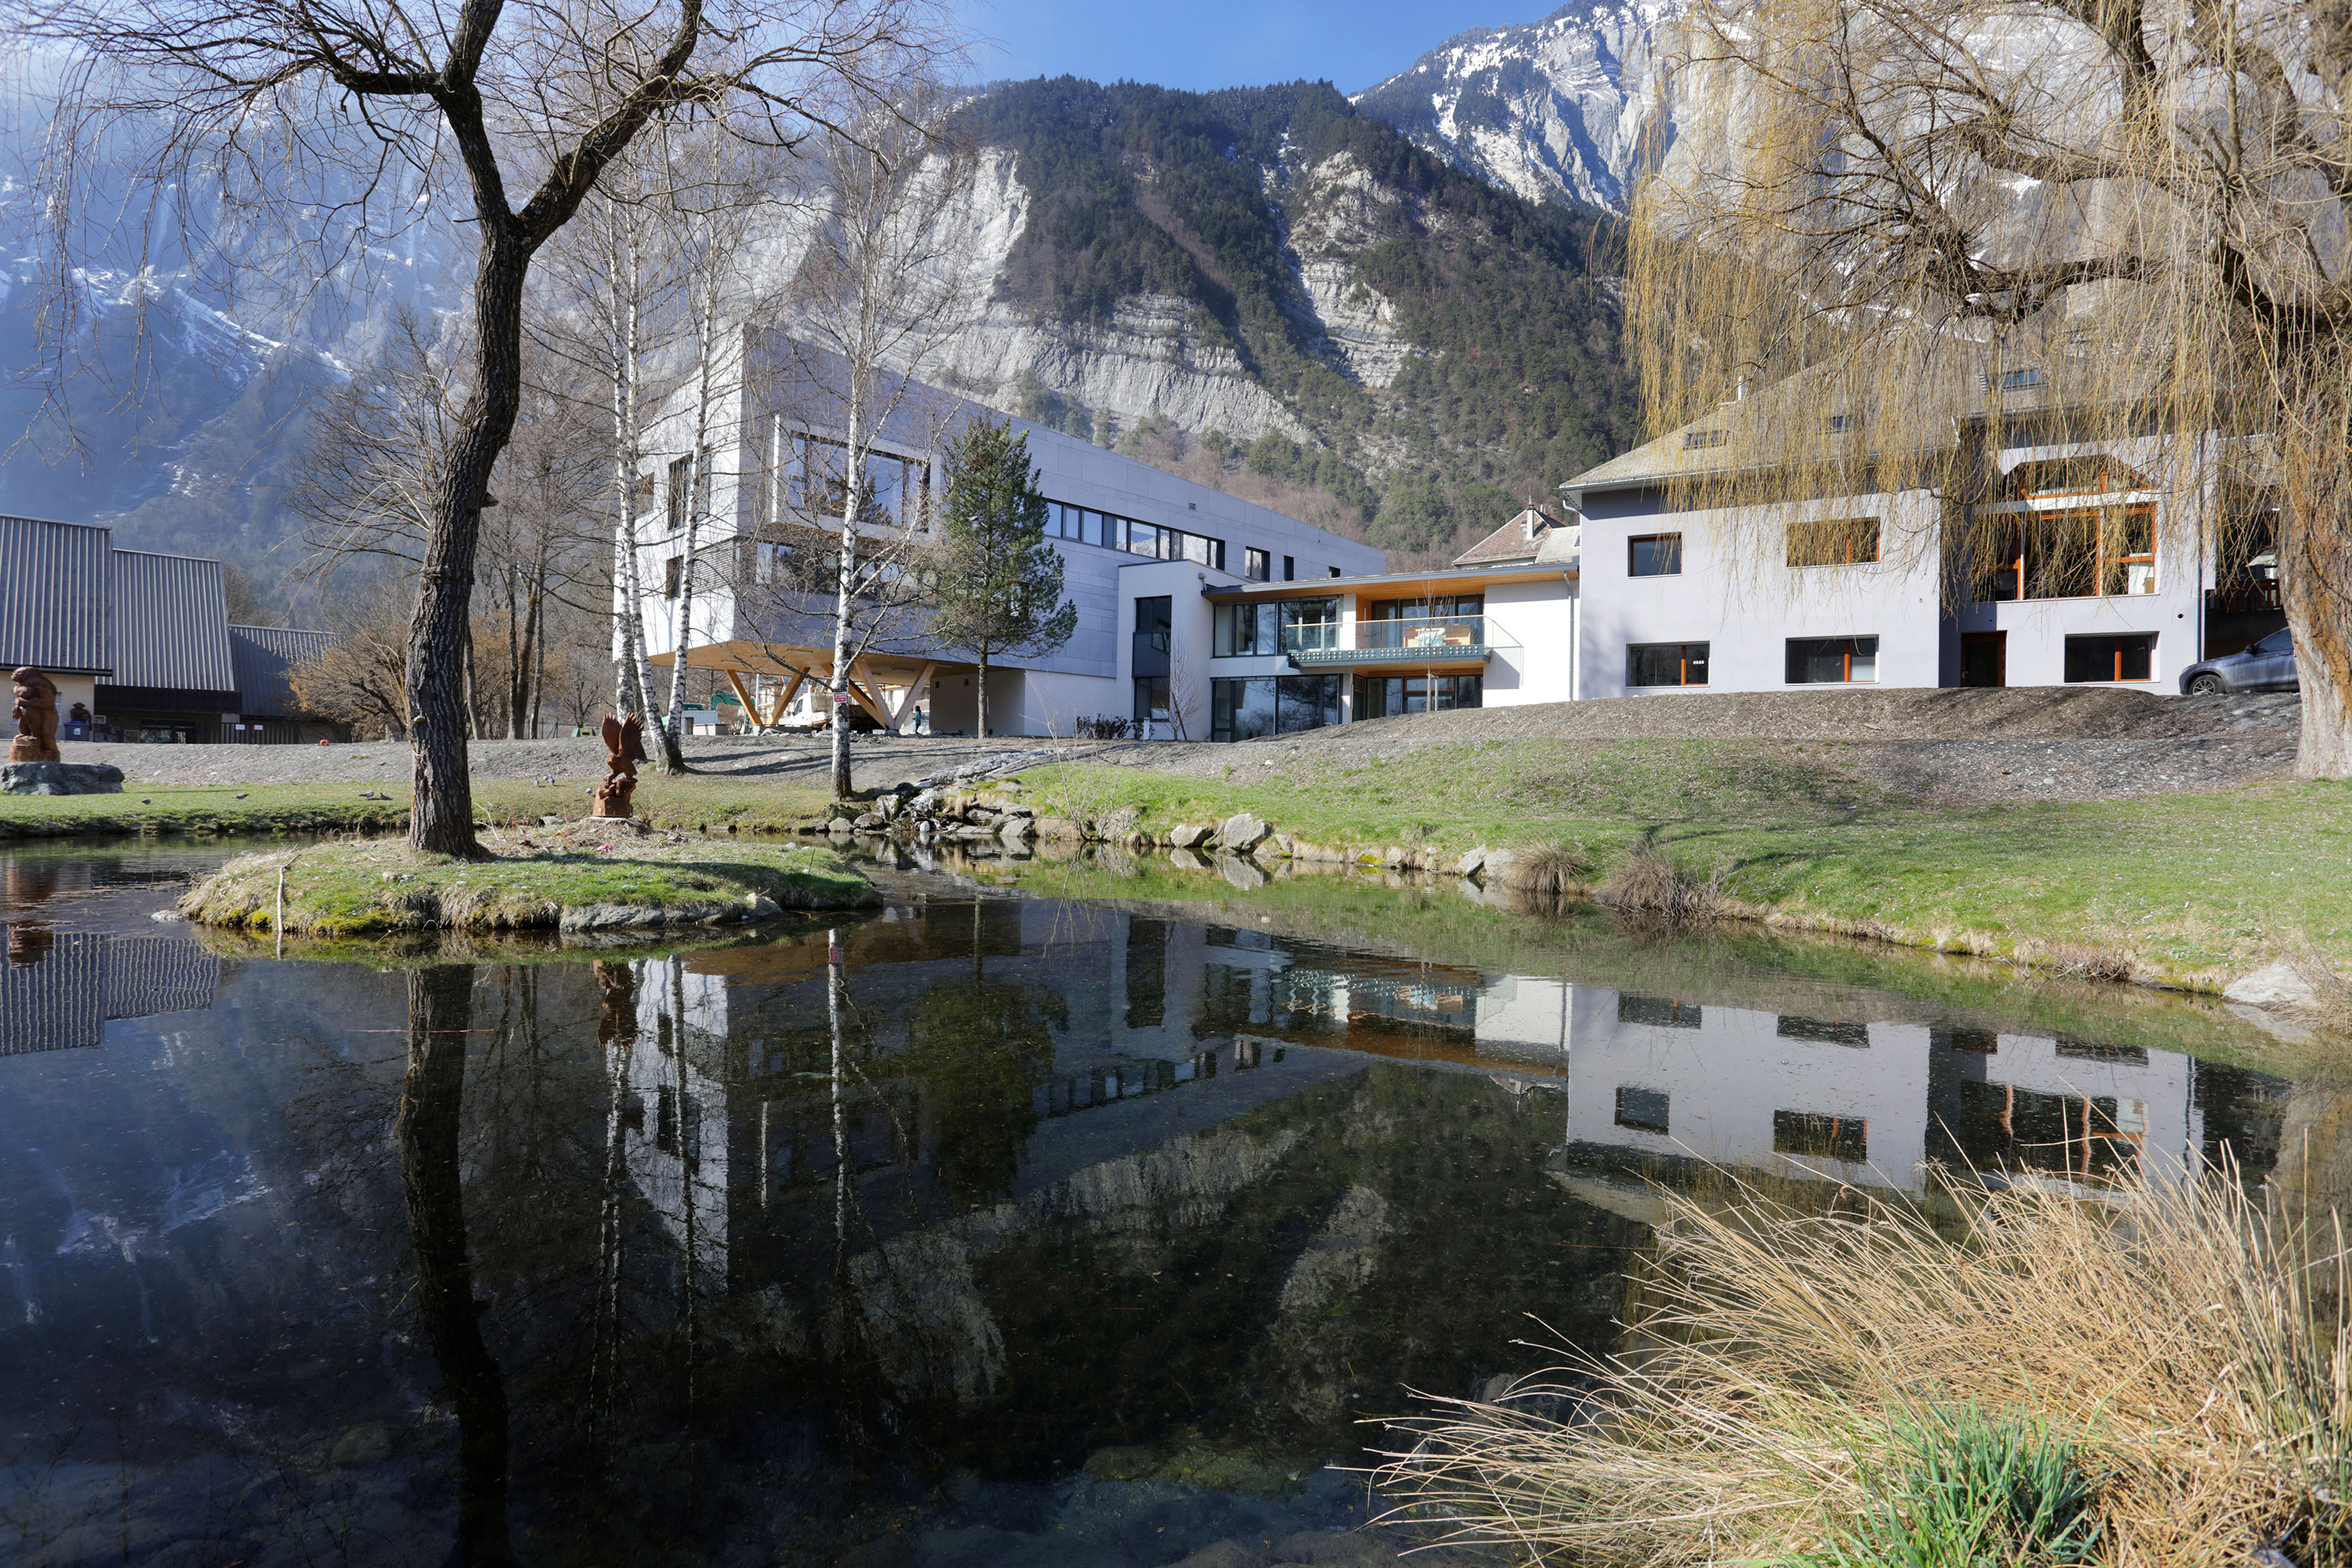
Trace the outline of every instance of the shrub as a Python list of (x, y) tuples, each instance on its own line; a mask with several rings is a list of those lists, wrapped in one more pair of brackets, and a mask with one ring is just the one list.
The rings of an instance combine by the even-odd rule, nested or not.
[(1653, 843), (1644, 840), (1594, 891), (1595, 900), (1622, 913), (1652, 920), (1678, 930), (1721, 913), (1721, 871), (1702, 881), (1672, 860)]

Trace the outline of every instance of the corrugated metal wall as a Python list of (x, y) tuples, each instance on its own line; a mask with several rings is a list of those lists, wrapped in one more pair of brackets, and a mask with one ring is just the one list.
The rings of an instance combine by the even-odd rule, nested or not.
[(110, 666), (110, 533), (104, 528), (0, 515), (0, 671), (28, 664), (51, 672), (105, 673)]
[(222, 567), (219, 561), (117, 550), (114, 553), (114, 685), (219, 692), (235, 691), (236, 679), (230, 650)]
[(236, 686), (245, 715), (286, 717), (293, 713), (292, 694), (287, 675), (291, 665), (334, 644), (337, 636), (331, 632), (286, 628), (232, 626), (228, 627)]

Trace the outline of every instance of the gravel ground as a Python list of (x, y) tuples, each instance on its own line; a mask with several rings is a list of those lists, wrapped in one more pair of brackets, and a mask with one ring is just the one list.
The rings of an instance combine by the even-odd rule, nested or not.
[[(854, 742), (854, 771), (862, 786), (944, 774), (976, 763), (1086, 759), (1261, 784), (1306, 763), (1318, 772), (1360, 768), (1426, 745), (1532, 738), (1592, 742), (1685, 739), (1803, 742), (1824, 764), (1860, 782), (1932, 800), (2100, 799), (2218, 788), (2291, 773), (2301, 714), (2293, 693), (2196, 699), (2105, 688), (2021, 689), (1739, 693), (1605, 700), (1412, 716), (1240, 743), (1113, 742), (869, 737)], [(114, 763), (131, 784), (405, 783), (411, 771), (407, 747), (382, 742), (333, 746), (166, 746), (67, 743), (66, 760)], [(829, 743), (819, 737), (698, 737), (686, 744), (690, 766), (711, 776), (820, 784), (829, 765)], [(477, 742), (470, 750), (476, 777), (593, 779), (604, 773), (604, 747), (595, 739)]]

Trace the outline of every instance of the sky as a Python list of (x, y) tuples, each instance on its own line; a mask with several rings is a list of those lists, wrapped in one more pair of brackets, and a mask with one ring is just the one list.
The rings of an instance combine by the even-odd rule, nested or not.
[(1181, 0), (1175, 5), (1146, 5), (1131, 0), (961, 0), (957, 9), (965, 25), (995, 43), (981, 47), (972, 72), (982, 80), (1069, 74), (1105, 82), (1124, 79), (1194, 90), (1304, 79), (1328, 79), (1352, 94), (1407, 68), (1422, 53), (1465, 28), (1514, 25), (1534, 20), (1557, 6), (1558, 0)]

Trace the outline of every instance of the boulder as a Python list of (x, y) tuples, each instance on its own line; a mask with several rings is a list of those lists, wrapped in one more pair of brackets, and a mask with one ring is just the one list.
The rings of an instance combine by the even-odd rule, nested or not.
[(2318, 1008), (2321, 999), (2317, 985), (2294, 963), (2282, 960), (2241, 978), (2225, 988), (2223, 994), (2226, 1001), (2248, 1006), (2285, 1011), (2300, 1011)]
[(0, 767), (0, 793), (17, 795), (64, 795), (122, 793), (123, 775), (120, 768), (108, 764), (37, 761), (11, 763)]
[(1168, 841), (1171, 847), (1185, 850), (1196, 849), (1213, 836), (1214, 829), (1204, 826), (1180, 824), (1171, 831)]
[(1008, 845), (1024, 844), (1036, 836), (1037, 829), (1034, 816), (1006, 816), (998, 825), (998, 837)]
[(1462, 855), (1455, 862), (1454, 868), (1454, 875), (1465, 878), (1475, 877), (1480, 871), (1487, 859), (1487, 848), (1482, 845)]
[(859, 831), (879, 831), (888, 826), (888, 819), (878, 812), (868, 812), (856, 818), (853, 826)]
[(1167, 857), (1169, 864), (1178, 868), (1193, 871), (1208, 870), (1212, 863), (1201, 854), (1192, 849), (1179, 847), (1171, 849)]
[(1253, 890), (1265, 886), (1268, 879), (1265, 872), (1248, 859), (1230, 855), (1218, 858), (1218, 868), (1227, 881), (1241, 890)]
[(1078, 824), (1066, 817), (1049, 816), (1034, 819), (1040, 837), (1057, 840), (1073, 840), (1083, 837)]
[(1485, 858), (1480, 872), (1481, 880), (1491, 886), (1507, 886), (1516, 873), (1521, 856), (1517, 852), (1507, 849), (1490, 851)]
[(1271, 836), (1271, 828), (1264, 820), (1247, 813), (1239, 813), (1226, 820), (1219, 830), (1218, 837), (1223, 847), (1239, 854), (1250, 853)]
[(1286, 859), (1294, 854), (1295, 841), (1290, 835), (1278, 832), (1273, 835), (1271, 847), (1273, 853)]

